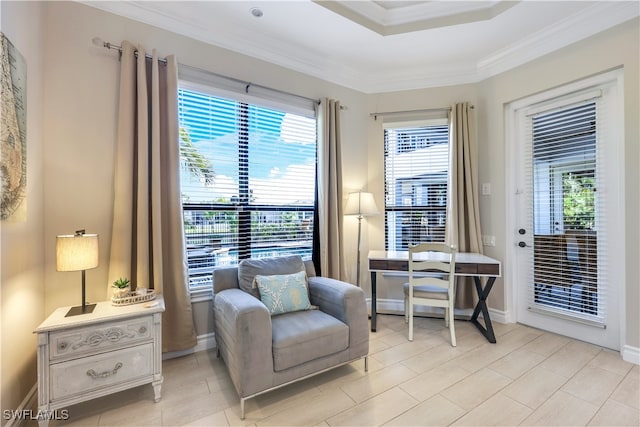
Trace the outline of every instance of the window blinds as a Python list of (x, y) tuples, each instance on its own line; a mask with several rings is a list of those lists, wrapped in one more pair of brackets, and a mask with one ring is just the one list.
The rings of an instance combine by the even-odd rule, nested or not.
[[(180, 88), (179, 93), (179, 119), (181, 134), (181, 158), (183, 165), (181, 184), (190, 276), (194, 285), (203, 283), (200, 278), (207, 276), (214, 267), (236, 264), (242, 258), (294, 254), (310, 257), (311, 247), (316, 165), (316, 123), (314, 118)], [(204, 175), (202, 166), (211, 173)]]
[(409, 244), (421, 242), (445, 242), (445, 233), (449, 162), (449, 128), (446, 118), (423, 123), (385, 123), (384, 140), (385, 154), (385, 242), (387, 250), (406, 250)]

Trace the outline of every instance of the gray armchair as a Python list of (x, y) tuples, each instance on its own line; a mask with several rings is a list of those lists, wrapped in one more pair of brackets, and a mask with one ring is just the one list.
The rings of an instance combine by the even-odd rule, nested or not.
[[(368, 318), (364, 294), (362, 289), (347, 283), (325, 277), (317, 277), (312, 263), (302, 261), (299, 256), (243, 260), (238, 267), (215, 269), (213, 278), (214, 296), (215, 331), (218, 354), (223, 358), (240, 399), (240, 417), (244, 419), (245, 401), (250, 398), (364, 357), (366, 372), (369, 345)], [(310, 302), (319, 309), (292, 312), (272, 316), (260, 299), (259, 291), (253, 285), (254, 275), (273, 275), (295, 273), (303, 270), (307, 272)]]

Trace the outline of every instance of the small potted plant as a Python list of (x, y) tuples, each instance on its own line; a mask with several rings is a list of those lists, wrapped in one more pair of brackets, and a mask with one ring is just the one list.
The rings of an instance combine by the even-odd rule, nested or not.
[(129, 279), (125, 278), (120, 278), (113, 282), (112, 286), (114, 289), (114, 296), (118, 298), (123, 298), (128, 296), (130, 291), (130, 284)]

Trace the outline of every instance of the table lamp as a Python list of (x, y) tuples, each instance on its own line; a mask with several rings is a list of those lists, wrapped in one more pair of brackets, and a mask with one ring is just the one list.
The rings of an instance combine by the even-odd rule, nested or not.
[(353, 192), (348, 195), (344, 213), (346, 215), (358, 215), (358, 227), (357, 250), (357, 270), (356, 285), (360, 287), (360, 255), (361, 233), (361, 221), (364, 216), (377, 215), (379, 212), (372, 193), (364, 192)]
[(56, 237), (56, 267), (57, 271), (82, 271), (82, 305), (72, 307), (64, 317), (90, 313), (94, 310), (96, 304), (86, 304), (85, 293), (85, 270), (94, 268), (98, 266), (98, 234), (85, 234), (85, 230), (77, 230), (74, 235), (60, 235)]

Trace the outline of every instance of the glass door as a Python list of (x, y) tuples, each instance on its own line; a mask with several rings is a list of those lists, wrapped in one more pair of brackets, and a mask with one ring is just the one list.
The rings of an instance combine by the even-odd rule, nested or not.
[(611, 109), (606, 106), (609, 87), (605, 85), (599, 90), (593, 89), (526, 105), (513, 111), (517, 138), (517, 157), (516, 236), (516, 317), (519, 322), (614, 349), (620, 346), (618, 305), (619, 272), (612, 267), (612, 250), (618, 242), (612, 231), (617, 225), (611, 221), (618, 215), (612, 207), (619, 196), (614, 184), (617, 171), (611, 167), (615, 153), (607, 149), (615, 135), (611, 130)]

